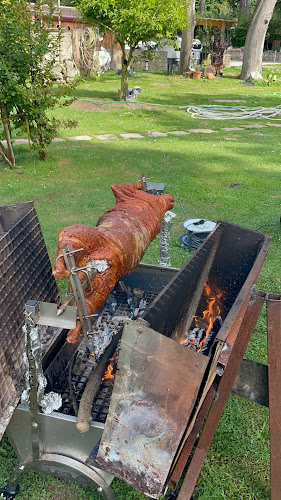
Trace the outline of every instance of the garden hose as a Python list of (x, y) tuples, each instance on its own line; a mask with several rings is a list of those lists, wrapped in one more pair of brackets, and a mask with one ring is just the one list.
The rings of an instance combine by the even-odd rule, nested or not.
[(217, 120), (236, 119), (253, 119), (251, 118), (259, 119), (270, 119), (274, 118), (277, 120), (281, 120), (281, 118), (275, 118), (276, 116), (281, 115), (281, 106), (271, 107), (264, 107), (228, 106), (206, 105), (200, 106), (189, 106), (187, 110), (191, 115), (192, 118), (200, 118)]

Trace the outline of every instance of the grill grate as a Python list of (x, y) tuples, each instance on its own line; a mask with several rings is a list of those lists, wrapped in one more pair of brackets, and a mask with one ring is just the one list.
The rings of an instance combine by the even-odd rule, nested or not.
[[(94, 358), (88, 358), (85, 354), (85, 350), (83, 348), (76, 350), (72, 372), (71, 380), (75, 399), (78, 405), (78, 407), (84, 390), (90, 375), (95, 366), (95, 362)], [(114, 380), (109, 379), (102, 382), (97, 396), (92, 407), (92, 419), (101, 423), (105, 422), (107, 417)], [(55, 392), (59, 392), (62, 396), (63, 404), (60, 410), (61, 413), (74, 416), (74, 411), (69, 388), (69, 363), (65, 363), (62, 371), (55, 381), (52, 388)], [(113, 318), (120, 316), (126, 318), (130, 317), (130, 306), (127, 301), (127, 296), (125, 292), (117, 288), (115, 297), (117, 300), (117, 307)], [(117, 332), (123, 327), (123, 323), (115, 324), (108, 318), (109, 314), (109, 307), (105, 306), (98, 320), (99, 327), (94, 331), (97, 335), (103, 331), (103, 325), (106, 324)], [(144, 297), (148, 307), (158, 294), (156, 292), (148, 291), (144, 291)]]

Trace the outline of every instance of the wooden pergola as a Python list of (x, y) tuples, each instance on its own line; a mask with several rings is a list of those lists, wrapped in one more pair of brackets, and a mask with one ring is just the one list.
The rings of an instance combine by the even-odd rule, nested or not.
[(224, 32), (226, 27), (234, 27), (236, 26), (238, 22), (238, 18), (230, 19), (224, 19), (204, 18), (197, 18), (196, 21), (196, 25), (203, 26), (217, 26), (221, 27), (221, 31)]

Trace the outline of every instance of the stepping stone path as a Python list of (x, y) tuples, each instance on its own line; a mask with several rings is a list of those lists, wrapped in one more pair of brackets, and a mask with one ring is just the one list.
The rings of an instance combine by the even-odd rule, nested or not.
[(21, 144), (27, 144), (29, 143), (28, 139), (15, 139), (13, 142), (13, 143), (18, 145)]
[(243, 125), (243, 128), (254, 128), (258, 129), (259, 128), (263, 128), (267, 126), (265, 125), (258, 124), (255, 124), (251, 125)]
[(127, 133), (123, 134), (120, 134), (121, 137), (125, 139), (139, 138), (143, 138), (145, 137), (138, 133)]
[(86, 136), (81, 136), (67, 137), (68, 140), (75, 141), (87, 141), (92, 139), (92, 137), (85, 135)]
[(222, 130), (227, 131), (243, 131), (244, 129), (245, 128), (237, 127), (230, 127), (232, 128), (228, 127), (230, 128), (226, 127), (228, 128), (222, 128)]
[[(209, 134), (217, 131), (210, 129), (197, 128), (199, 129), (190, 129), (187, 131), (180, 130), (170, 131), (166, 133), (155, 131), (146, 133), (150, 137), (166, 137), (170, 134), (175, 135), (187, 135), (191, 133), (198, 133)], [(102, 141), (121, 138), (126, 139), (144, 139), (144, 135), (139, 133), (133, 132), (131, 133), (123, 133), (118, 136), (114, 134), (105, 134), (95, 135), (94, 137)], [(228, 132), (241, 131), (247, 129), (256, 129), (265, 128), (268, 126), (277, 127), (281, 127), (281, 123), (267, 123), (267, 125), (257, 124), (251, 124), (243, 125), (239, 127), (223, 127), (220, 129)], [(52, 142), (65, 142), (66, 140), (75, 141), (89, 141), (93, 139), (93, 137), (87, 135), (79, 136), (67, 137), (66, 139), (60, 138), (54, 138)], [(16, 139), (12, 141), (16, 145), (27, 144), (29, 143), (28, 139)], [(236, 137), (224, 137), (224, 140), (236, 140)], [(0, 142), (2, 142), (3, 146), (7, 147), (6, 141), (4, 140)]]
[(215, 131), (211, 129), (190, 129), (189, 132), (198, 133), (212, 133)]
[(112, 134), (107, 134), (103, 135), (98, 135), (95, 137), (101, 140), (117, 139), (119, 138), (116, 135)]
[(181, 135), (187, 135), (191, 132), (181, 131), (170, 131), (172, 132), (168, 132), (168, 134)]
[(168, 135), (168, 133), (156, 132), (150, 132), (149, 131), (148, 136), (153, 137), (164, 137)]

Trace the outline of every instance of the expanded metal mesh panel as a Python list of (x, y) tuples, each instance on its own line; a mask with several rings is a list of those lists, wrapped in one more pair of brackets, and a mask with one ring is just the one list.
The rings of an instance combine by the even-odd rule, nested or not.
[(24, 322), (24, 310), (26, 301), (32, 299), (58, 303), (59, 298), (56, 283), (51, 273), (51, 266), (35, 209), (32, 202), (0, 207), (0, 322), (1, 326), (0, 347), (0, 438), (1, 438), (22, 392), (23, 376), (23, 357), (24, 337), (22, 329)]

